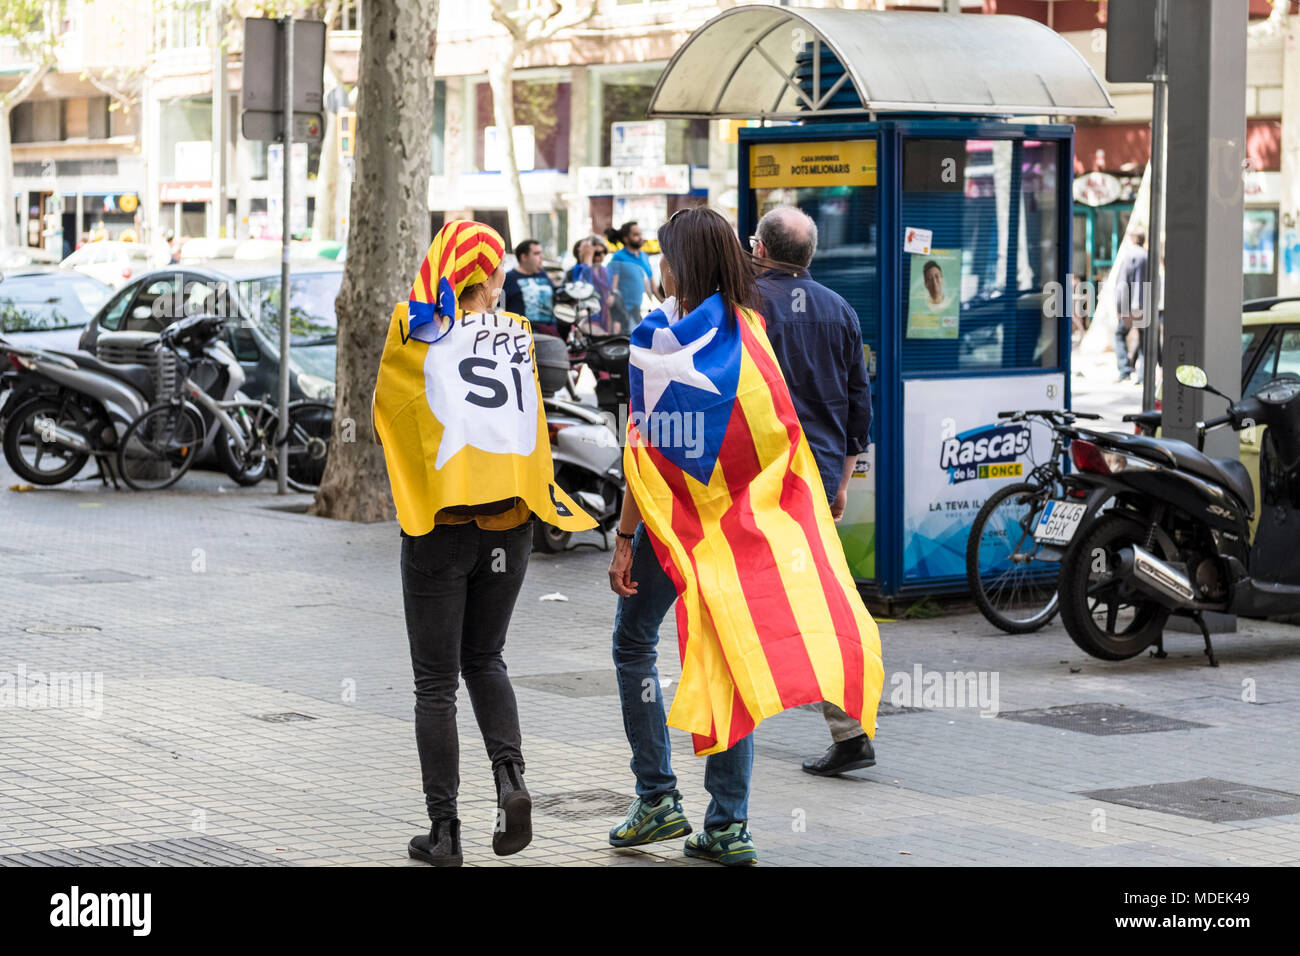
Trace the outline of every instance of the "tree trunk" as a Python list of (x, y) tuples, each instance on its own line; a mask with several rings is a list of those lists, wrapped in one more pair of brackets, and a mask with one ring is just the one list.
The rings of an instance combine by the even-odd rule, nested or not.
[(405, 300), (431, 238), (428, 195), (431, 166), (431, 139), (428, 126), (434, 99), (434, 59), (438, 2), (401, 3), (396, 0), (369, 0), (360, 51), (357, 114), (370, 120), (360, 122), (355, 154), (356, 172), (350, 203), (348, 254), (342, 287), (336, 302), (338, 321), (338, 360), (334, 433), (324, 476), (310, 514), (344, 520), (376, 521), (393, 519), (394, 511), (382, 450), (372, 439), (371, 403), (378, 365), (394, 304)]
[[(338, 186), (340, 163), (338, 152), (338, 116), (332, 112), (326, 110), (322, 145), (317, 178), (315, 217), (312, 226), (312, 239), (317, 240), (333, 240), (337, 238), (338, 204)], [(328, 94), (329, 84), (327, 79), (325, 88)], [(327, 78), (330, 74), (328, 68), (325, 72)]]
[(505, 177), (508, 189), (507, 208), (509, 231), (508, 243), (512, 248), (530, 236), (513, 137), (514, 120), (513, 83), (514, 64), (520, 54), (520, 47), (513, 43), (503, 48), (500, 59), (489, 65), (488, 76), (493, 98), (493, 114), (502, 146), (502, 165), (501, 174)]
[(19, 233), (15, 211), (13, 181), (13, 168), (10, 135), (10, 110), (7, 105), (0, 105), (0, 247), (8, 247), (23, 244), (19, 242)]

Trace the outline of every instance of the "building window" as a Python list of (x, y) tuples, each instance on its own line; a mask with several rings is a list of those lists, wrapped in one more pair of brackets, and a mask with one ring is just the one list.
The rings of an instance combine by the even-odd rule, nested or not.
[[(567, 169), (569, 164), (570, 83), (551, 80), (515, 80), (513, 86), (515, 127), (531, 127), (534, 152), (530, 166), (523, 157), (517, 156), (522, 168), (537, 169)], [(490, 86), (485, 80), (475, 85), (475, 169), (487, 170), (486, 128), (495, 125), (493, 113), (493, 98)]]
[[(661, 74), (661, 68), (592, 72), (595, 99), (593, 115), (599, 117), (598, 132), (592, 131), (599, 136), (599, 165), (612, 165), (612, 125), (617, 122), (636, 122), (645, 120), (654, 88)], [(707, 119), (670, 119), (665, 121), (665, 148), (662, 163), (708, 166), (709, 123)]]
[(207, 46), (212, 13), (210, 0), (166, 0), (161, 9), (159, 46), (164, 49), (185, 49)]
[(445, 166), (446, 134), (446, 82), (440, 79), (435, 81), (433, 116), (432, 149), (432, 175), (444, 175), (446, 171)]
[(363, 0), (339, 0), (337, 11), (333, 20), (330, 25), (331, 29), (345, 31), (358, 31), (362, 30), (363, 6)]

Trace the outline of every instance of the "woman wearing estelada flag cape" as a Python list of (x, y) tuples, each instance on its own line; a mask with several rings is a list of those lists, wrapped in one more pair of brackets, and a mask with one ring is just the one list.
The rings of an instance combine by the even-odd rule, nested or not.
[(430, 831), (410, 840), (409, 856), (439, 866), (461, 865), (462, 857), (456, 799), (460, 779), (455, 696), (462, 675), (491, 763), (499, 798), (492, 843), (498, 856), (520, 852), (531, 840), (531, 799), (525, 787), (518, 712), (502, 653), (513, 608), (530, 559), (533, 516), (571, 531), (596, 524), (553, 482), (553, 470), (529, 323), (524, 317), (492, 310), (504, 282), (503, 241), (493, 228), (461, 219), (441, 227), (414, 281), (409, 301), (394, 308), (376, 383), (373, 410), (402, 531), (401, 561), (405, 615), (415, 679), (415, 729)]

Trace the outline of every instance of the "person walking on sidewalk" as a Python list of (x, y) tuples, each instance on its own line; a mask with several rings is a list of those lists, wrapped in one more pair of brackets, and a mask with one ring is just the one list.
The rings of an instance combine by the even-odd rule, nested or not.
[(1114, 342), (1117, 362), (1118, 382), (1126, 382), (1133, 373), (1136, 360), (1137, 343), (1131, 340), (1139, 337), (1132, 334), (1141, 328), (1148, 287), (1148, 259), (1145, 247), (1145, 232), (1139, 228), (1135, 228), (1131, 237), (1133, 245), (1126, 251), (1117, 267), (1117, 279), (1115, 287), (1117, 322)]
[(641, 320), (644, 296), (653, 297), (652, 280), (653, 274), (648, 253), (643, 251), (643, 237), (641, 228), (636, 221), (625, 222), (618, 230), (606, 230), (612, 242), (622, 243), (622, 247), (610, 259), (607, 266), (611, 281), (611, 293), (609, 303), (613, 308), (613, 313), (621, 324), (615, 331), (630, 333)]
[(503, 285), (503, 240), (490, 226), (460, 219), (446, 224), (436, 236), (413, 285), (409, 303), (399, 303), (393, 313), (375, 387), (373, 409), (376, 437), (381, 442), (401, 530), (401, 567), (405, 617), (415, 681), (415, 730), (430, 831), (409, 841), (409, 856), (437, 866), (459, 866), (463, 860), (456, 800), (459, 786), (459, 756), (455, 696), (463, 675), (494, 775), (499, 802), (491, 844), (496, 855), (516, 854), (531, 842), (531, 799), (526, 788), (516, 700), (502, 655), (509, 622), (532, 553), (532, 515), (573, 531), (595, 525), (555, 484), (527, 318), (490, 311)]
[[(848, 488), (857, 456), (867, 450), (872, 413), (871, 398), (859, 321), (855, 311), (841, 296), (812, 279), (808, 269), (818, 246), (817, 223), (796, 207), (778, 206), (763, 215), (751, 243), (759, 273), (758, 283), (767, 333), (817, 465), (833, 519), (840, 522), (846, 506)], [(822, 710), (831, 734), (832, 746), (819, 758), (805, 760), (801, 766), (806, 773), (828, 776), (875, 765), (875, 756), (870, 733), (835, 704), (822, 702)]]
[[(637, 794), (623, 823), (610, 829), (609, 842), (616, 847), (638, 846), (692, 833), (670, 764), (667, 724), (692, 732), (695, 754), (706, 757), (705, 786), (711, 796), (702, 831), (686, 840), (685, 855), (729, 865), (752, 863), (758, 858), (747, 824), (754, 729), (764, 718), (801, 704), (831, 699), (873, 726), (883, 680), (878, 633), (852, 582), (808, 444), (766, 336), (751, 263), (724, 217), (705, 207), (678, 211), (660, 231), (662, 281), (668, 298), (633, 331), (630, 344), (631, 400), (624, 471), (629, 483), (608, 576), (619, 601), (613, 636), (613, 654)], [(669, 716), (665, 718), (656, 663), (659, 626), (675, 601), (683, 671)], [(780, 555), (805, 555), (792, 564)], [(701, 440), (686, 440), (684, 427)]]

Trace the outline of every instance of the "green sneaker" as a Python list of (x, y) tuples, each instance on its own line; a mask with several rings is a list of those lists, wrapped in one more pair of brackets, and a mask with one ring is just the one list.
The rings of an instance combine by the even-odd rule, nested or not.
[(756, 850), (745, 822), (738, 822), (716, 830), (708, 830), (690, 837), (686, 842), (684, 850), (686, 856), (707, 860), (729, 866), (755, 864), (757, 860)]
[(660, 797), (657, 801), (648, 803), (638, 796), (633, 802), (623, 823), (611, 829), (609, 835), (610, 845), (617, 847), (627, 847), (648, 844), (689, 834), (693, 831), (682, 810), (679, 794), (675, 792)]

